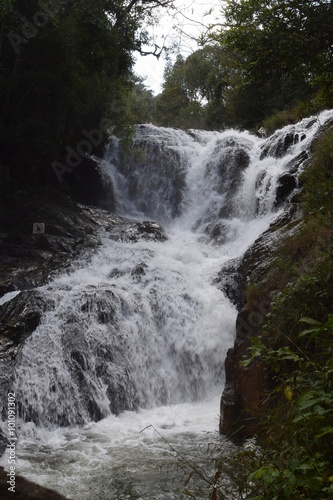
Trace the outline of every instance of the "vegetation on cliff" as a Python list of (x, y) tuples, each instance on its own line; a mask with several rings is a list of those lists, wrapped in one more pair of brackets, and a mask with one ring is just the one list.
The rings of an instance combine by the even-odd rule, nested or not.
[(252, 484), (255, 495), (251, 497), (260, 499), (303, 498), (331, 498), (333, 494), (333, 465), (331, 445), (333, 434), (333, 231), (333, 129), (331, 128), (314, 143), (314, 152), (308, 167), (301, 177), (303, 188), (299, 198), (300, 206), (303, 212), (303, 222), (297, 227), (295, 235), (286, 238), (271, 265), (264, 283), (252, 281), (248, 286), (248, 304), (269, 298), (271, 308), (265, 319), (261, 334), (253, 338), (249, 356), (245, 357), (243, 364), (262, 363), (275, 388), (267, 396), (271, 403), (262, 422), (258, 436), (265, 449), (264, 453), (247, 464), (249, 474), (248, 479)]

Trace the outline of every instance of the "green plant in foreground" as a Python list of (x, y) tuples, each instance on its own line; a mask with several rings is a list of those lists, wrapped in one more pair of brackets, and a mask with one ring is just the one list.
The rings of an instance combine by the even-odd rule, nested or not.
[(259, 360), (267, 366), (272, 366), (277, 373), (277, 386), (274, 392), (279, 394), (279, 402), (276, 409), (268, 417), (264, 425), (267, 432), (264, 458), (261, 466), (249, 474), (248, 480), (253, 486), (253, 492), (261, 492), (256, 496), (250, 496), (257, 499), (326, 499), (333, 498), (333, 455), (332, 451), (333, 435), (333, 315), (330, 315), (325, 323), (305, 317), (299, 321), (309, 326), (297, 335), (302, 347), (290, 339), (290, 346), (269, 347), (260, 339), (255, 339), (251, 350), (251, 357), (243, 362), (245, 366), (254, 360)]

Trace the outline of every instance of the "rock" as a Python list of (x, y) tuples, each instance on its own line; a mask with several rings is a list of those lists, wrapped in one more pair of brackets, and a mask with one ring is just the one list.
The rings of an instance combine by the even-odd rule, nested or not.
[(244, 267), (241, 266), (241, 259), (233, 259), (228, 261), (226, 265), (220, 270), (216, 278), (214, 279), (213, 284), (218, 288), (225, 293), (225, 294), (237, 308), (239, 310), (242, 308), (245, 302), (245, 288), (246, 276), (243, 275), (244, 271)]
[[(58, 197), (55, 205), (48, 199), (39, 200), (39, 214), (35, 209), (35, 200), (22, 211), (21, 223), (16, 233), (2, 232), (0, 239), (0, 305), (0, 336), (0, 394), (3, 398), (8, 390), (15, 366), (23, 358), (21, 348), (32, 332), (36, 330), (46, 310), (52, 312), (62, 295), (55, 294), (51, 284), (40, 293), (36, 288), (49, 282), (55, 277), (72, 266), (81, 254), (90, 259), (91, 253), (97, 251), (102, 238), (133, 243), (144, 240), (162, 242), (167, 239), (165, 231), (159, 224), (147, 220), (140, 222), (118, 217), (104, 210), (74, 203), (66, 197)], [(80, 307), (75, 315), (65, 314), (66, 320), (62, 325), (61, 348), (67, 353), (66, 366), (77, 387), (77, 397), (83, 401), (82, 413), (74, 416), (62, 406), (63, 391), (59, 390), (60, 399), (39, 414), (26, 396), (22, 395), (18, 409), (18, 415), (27, 421), (46, 426), (50, 423), (65, 426), (99, 420), (105, 417), (109, 410), (106, 406), (102, 412), (95, 399), (95, 388), (89, 374), (86, 352), (92, 349), (85, 338), (86, 323), (92, 318), (97, 328), (101, 325), (108, 325), (109, 332), (118, 332), (120, 328), (118, 323), (119, 310), (122, 306), (120, 298), (115, 295), (113, 285), (108, 282), (97, 287), (88, 286), (84, 293), (74, 297)], [(135, 410), (138, 405), (134, 382), (127, 371), (122, 370), (125, 349), (122, 343), (127, 341), (118, 334), (107, 351), (101, 339), (101, 346), (96, 342), (94, 374), (99, 381), (103, 381), (110, 403), (110, 411), (115, 414), (125, 410)], [(144, 278), (147, 263), (143, 262), (130, 271), (134, 284)], [(45, 225), (45, 234), (31, 234), (33, 220), (42, 221)], [(113, 370), (112, 378), (107, 369)], [(53, 391), (53, 385), (46, 389)], [(15, 215), (19, 216), (17, 206)], [(119, 272), (115, 269), (110, 274)], [(15, 296), (15, 290), (20, 292)]]
[(307, 135), (303, 134), (300, 138), (298, 134), (293, 131), (287, 134), (283, 133), (282, 135), (280, 131), (278, 131), (269, 138), (265, 143), (266, 144), (261, 154), (260, 159), (263, 159), (267, 157), (282, 158), (287, 152), (290, 147), (291, 146), (305, 139)]
[(221, 399), (220, 416), (220, 433), (245, 438), (251, 437), (256, 433), (263, 414), (269, 406), (267, 399), (267, 391), (272, 388), (271, 381), (267, 376), (263, 365), (253, 364), (248, 367), (240, 367), (239, 362), (246, 353), (248, 348), (251, 344), (249, 340), (238, 344), (237, 347), (228, 351), (225, 367), (226, 371), (226, 385)]
[(110, 233), (110, 237), (115, 240), (125, 242), (132, 242), (134, 243), (140, 240), (154, 241), (158, 241), (162, 242), (167, 240), (166, 234), (164, 230), (161, 226), (154, 222), (148, 221), (138, 222), (134, 222), (128, 221), (128, 223), (117, 227), (113, 229)]
[[(250, 144), (247, 140), (240, 144), (238, 138), (237, 142), (231, 138), (225, 138), (216, 147), (216, 151), (221, 159), (221, 160), (217, 166), (218, 170), (218, 185), (217, 189), (219, 193), (226, 193), (226, 197), (222, 207), (220, 208), (218, 216), (221, 218), (231, 218), (234, 207), (233, 202), (235, 193), (241, 182), (243, 171), (248, 167), (250, 160), (249, 152), (250, 148)], [(222, 155), (220, 150), (224, 153)]]
[(289, 195), (296, 189), (297, 185), (297, 180), (295, 176), (289, 173), (285, 174), (279, 178), (278, 183), (276, 190), (275, 207), (279, 206), (286, 201)]
[[(32, 289), (46, 283), (54, 276), (68, 267), (79, 254), (98, 247), (102, 237), (106, 232), (111, 233), (111, 238), (123, 241), (138, 241), (142, 239), (150, 240), (165, 241), (167, 237), (162, 227), (151, 221), (138, 222), (116, 216), (104, 210), (75, 203), (67, 196), (51, 192), (36, 191), (27, 198), (8, 205), (0, 217), (1, 230), (0, 237), (0, 296), (12, 291)], [(35, 221), (45, 222), (45, 234), (32, 234), (32, 228)], [(17, 228), (15, 233), (11, 232), (13, 227)]]
[(300, 221), (300, 213), (291, 211), (287, 211), (264, 232), (247, 251), (241, 261), (235, 261), (231, 267), (232, 277), (225, 281), (229, 268), (222, 269), (219, 275), (220, 282), (219, 286), (236, 303), (239, 310), (236, 321), (236, 339), (233, 348), (228, 351), (225, 363), (226, 384), (221, 398), (220, 415), (220, 433), (243, 438), (250, 437), (257, 433), (264, 414), (273, 404), (272, 400), (267, 401), (267, 392), (274, 387), (274, 380), (268, 369), (256, 363), (252, 363), (246, 367), (239, 365), (251, 344), (251, 338), (260, 335), (266, 314), (270, 311), (271, 295), (258, 299), (253, 299), (245, 306), (245, 292), (247, 280), (251, 277), (253, 282), (261, 286), (265, 284), (269, 266), (274, 256), (279, 250), (279, 244), (287, 233), (292, 234)]
[(179, 147), (175, 146), (173, 133), (172, 129), (161, 131), (149, 125), (141, 125), (136, 127), (136, 132), (134, 136), (131, 151), (124, 153), (124, 159), (118, 167), (128, 183), (128, 191), (130, 199), (134, 202), (137, 209), (147, 215), (151, 215), (161, 220), (168, 220), (180, 215), (185, 183), (186, 169), (182, 160)]
[(0, 203), (4, 203), (8, 197), (8, 194), (10, 186), (10, 168), (9, 166), (1, 165), (0, 163)]
[(66, 498), (50, 489), (40, 486), (20, 476), (16, 476), (15, 481), (15, 492), (13, 492), (8, 490), (9, 484), (7, 483), (8, 479), (7, 473), (4, 469), (0, 469), (0, 495), (2, 500), (11, 500), (15, 497), (15, 500), (66, 500)]
[(0, 329), (0, 358), (2, 362), (8, 363), (16, 357), (19, 346), (37, 327), (40, 321), (42, 314), (45, 309), (45, 302), (42, 295), (36, 291), (23, 291), (14, 298), (1, 306), (0, 311), (1, 322)]
[(84, 204), (93, 206), (114, 212), (116, 208), (116, 202), (111, 178), (104, 174), (101, 164), (102, 160), (98, 158), (86, 156), (87, 157), (82, 157), (80, 164), (70, 173), (64, 175), (64, 179), (69, 187), (69, 193), (74, 201)]

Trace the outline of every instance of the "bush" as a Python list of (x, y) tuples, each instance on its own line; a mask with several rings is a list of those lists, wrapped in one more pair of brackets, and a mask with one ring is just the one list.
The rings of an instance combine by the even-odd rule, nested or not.
[[(255, 361), (264, 364), (268, 374), (275, 382), (274, 389), (267, 397), (275, 400), (274, 410), (269, 412), (262, 424), (261, 441), (264, 451), (261, 459), (248, 476), (248, 480), (252, 487), (252, 498), (263, 499), (324, 499), (333, 498), (333, 458), (332, 454), (333, 428), (333, 193), (333, 128), (318, 136), (313, 148), (313, 154), (310, 165), (301, 178), (303, 189), (299, 198), (304, 215), (304, 220), (292, 237), (288, 237), (282, 242), (277, 256), (271, 265), (262, 291), (274, 296), (270, 313), (266, 316), (261, 335), (253, 340), (249, 355), (242, 362), (246, 366)], [(260, 284), (256, 283), (248, 288), (248, 299), (260, 293)]]

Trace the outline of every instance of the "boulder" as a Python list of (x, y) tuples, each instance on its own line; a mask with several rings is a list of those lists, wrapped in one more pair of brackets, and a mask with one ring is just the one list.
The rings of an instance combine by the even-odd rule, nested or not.
[(42, 294), (35, 290), (25, 291), (20, 293), (13, 299), (0, 306), (0, 315), (1, 319), (0, 330), (0, 358), (2, 362), (8, 363), (16, 357), (20, 344), (36, 329), (39, 324), (42, 314), (46, 306)]
[(278, 183), (276, 190), (275, 206), (277, 207), (279, 206), (286, 201), (289, 195), (296, 189), (297, 185), (297, 180), (295, 176), (289, 173), (286, 173), (279, 178)]
[[(51, 278), (70, 266), (72, 261), (80, 254), (87, 251), (91, 252), (99, 246), (101, 239), (106, 232), (111, 233), (112, 239), (135, 242), (141, 239), (165, 241), (167, 237), (162, 227), (151, 221), (138, 222), (116, 216), (105, 210), (79, 204), (72, 201), (68, 196), (57, 193), (38, 190), (27, 198), (13, 202), (0, 214), (0, 297), (9, 292), (17, 290), (27, 290), (35, 288), (48, 282)], [(32, 234), (34, 222), (42, 222), (46, 226), (43, 234)]]
[(116, 203), (113, 186), (111, 179), (103, 170), (101, 160), (95, 157), (86, 156), (81, 159), (80, 164), (70, 173), (64, 175), (64, 179), (68, 185), (69, 189), (69, 193), (74, 201), (84, 204), (93, 206), (114, 212), (116, 208)]
[(13, 492), (8, 490), (9, 484), (7, 483), (8, 479), (7, 472), (1, 468), (0, 471), (0, 496), (2, 500), (11, 500), (15, 497), (15, 500), (66, 500), (65, 497), (59, 494), (52, 490), (38, 485), (20, 476), (16, 476), (15, 481), (15, 492)]

